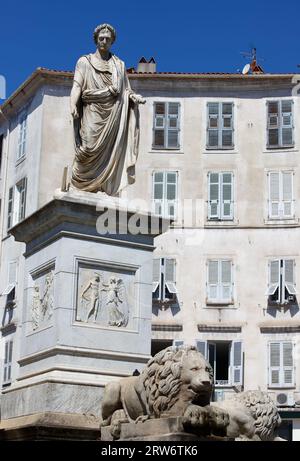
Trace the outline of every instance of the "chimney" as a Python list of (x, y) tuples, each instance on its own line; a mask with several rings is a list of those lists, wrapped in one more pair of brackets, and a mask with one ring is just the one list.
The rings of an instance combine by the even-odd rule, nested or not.
[(155, 73), (156, 71), (156, 63), (153, 57), (152, 56), (148, 62), (145, 58), (146, 57), (142, 57), (139, 62), (138, 64), (137, 71), (139, 73)]

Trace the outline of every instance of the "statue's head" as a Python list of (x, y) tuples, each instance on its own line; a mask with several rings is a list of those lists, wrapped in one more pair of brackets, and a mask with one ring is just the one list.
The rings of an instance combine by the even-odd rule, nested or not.
[(96, 28), (94, 32), (94, 39), (95, 43), (100, 50), (107, 51), (110, 49), (111, 45), (115, 42), (116, 38), (116, 32), (114, 28), (109, 24), (104, 23), (96, 27)]

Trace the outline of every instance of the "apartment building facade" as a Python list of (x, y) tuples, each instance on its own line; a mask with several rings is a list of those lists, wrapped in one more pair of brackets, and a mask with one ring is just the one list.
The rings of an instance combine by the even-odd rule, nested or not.
[[(123, 198), (149, 208), (155, 213), (172, 219), (169, 231), (157, 238), (153, 271), (153, 298), (152, 347), (153, 353), (175, 342), (194, 343), (210, 362), (214, 370), (216, 400), (239, 391), (259, 388), (270, 393), (279, 407), (290, 438), (300, 439), (300, 314), (299, 310), (300, 260), (298, 245), (300, 234), (300, 164), (299, 159), (300, 137), (300, 102), (295, 87), (295, 76), (291, 74), (215, 74), (141, 73), (133, 71), (128, 74), (132, 87), (146, 98), (147, 103), (140, 108), (140, 148), (135, 183), (122, 192)], [(1, 339), (2, 361), (1, 379), (4, 393), (18, 378), (19, 335), (24, 321), (24, 245), (14, 241), (8, 230), (51, 200), (56, 189), (60, 188), (64, 166), (71, 167), (74, 156), (72, 122), (69, 112), (69, 96), (72, 83), (72, 73), (39, 69), (3, 104), (0, 125), (1, 155), (1, 257), (0, 298), (2, 317)]]

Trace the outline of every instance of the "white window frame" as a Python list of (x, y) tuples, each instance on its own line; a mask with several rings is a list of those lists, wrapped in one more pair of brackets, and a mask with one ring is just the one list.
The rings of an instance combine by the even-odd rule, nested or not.
[[(295, 172), (292, 170), (271, 170), (267, 172), (268, 180), (268, 220), (280, 220), (295, 219), (295, 210), (294, 187), (294, 178)], [(291, 174), (291, 200), (284, 200), (283, 183), (283, 174)], [(279, 195), (278, 200), (272, 200), (271, 182), (271, 178), (273, 174), (278, 174), (278, 179)], [(291, 210), (291, 214), (284, 214), (285, 204), (290, 202)], [(278, 215), (272, 213), (272, 203), (278, 203)]]
[(10, 385), (12, 380), (11, 372), (12, 370), (12, 365), (13, 345), (13, 340), (11, 339), (4, 342), (4, 361), (3, 374), (3, 378), (2, 385), (5, 386)]
[[(285, 305), (289, 304), (290, 300), (285, 298), (285, 288), (287, 291), (289, 296), (295, 297), (297, 294), (295, 277), (296, 271), (296, 263), (294, 258), (278, 258), (269, 260), (268, 265), (268, 285), (267, 296), (269, 297), (274, 295), (278, 288), (278, 298), (275, 302), (279, 305)], [(293, 280), (286, 280), (287, 276), (287, 262), (292, 265), (292, 276)], [(277, 271), (277, 277), (275, 272), (276, 281), (273, 279), (274, 275), (274, 267)]]
[(16, 185), (9, 188), (8, 206), (7, 227), (9, 229), (20, 222), (25, 218), (26, 208), (27, 186), (27, 178), (23, 177), (21, 180), (16, 183)]
[[(214, 350), (214, 355), (213, 360), (214, 364), (213, 368), (214, 372), (214, 383), (215, 387), (225, 387), (242, 386), (244, 381), (244, 361), (243, 340), (238, 340), (224, 341), (196, 340), (196, 346), (199, 352), (201, 352), (208, 361), (210, 359), (209, 354), (210, 350), (209, 346), (212, 346)], [(216, 381), (216, 344), (222, 342), (230, 343), (228, 345), (228, 380)], [(240, 350), (240, 353), (238, 357), (235, 353), (238, 346)], [(238, 375), (238, 379), (234, 378)]]
[[(162, 171), (154, 171), (152, 174), (152, 196), (153, 212), (154, 214), (162, 217), (176, 220), (178, 212), (178, 184), (179, 178), (178, 171), (172, 171), (164, 170)], [(171, 200), (167, 199), (167, 192), (168, 184), (175, 184), (175, 200)], [(162, 199), (155, 199), (155, 184), (162, 184), (163, 191), (163, 195)], [(168, 174), (174, 174), (176, 179), (175, 183), (171, 183), (167, 181)], [(162, 182), (160, 181), (155, 181), (156, 174), (162, 174), (163, 178)], [(174, 210), (174, 214), (170, 213), (172, 206)]]
[[(295, 343), (290, 340), (276, 340), (268, 342), (268, 388), (295, 388), (295, 368), (296, 364), (295, 357)], [(286, 343), (290, 346), (292, 350), (292, 365), (284, 365), (283, 361), (284, 357), (283, 350)], [(279, 345), (279, 364), (275, 365), (271, 363), (271, 347), (276, 344)], [(272, 371), (278, 372), (279, 379), (277, 383), (272, 383)], [(286, 371), (291, 373), (291, 383), (285, 382), (285, 373)]]
[[(207, 260), (207, 304), (213, 304), (213, 305), (217, 304), (226, 305), (234, 303), (234, 298), (233, 265), (233, 260), (229, 258), (211, 258)], [(226, 282), (222, 283), (222, 262), (230, 262), (231, 266), (231, 282)], [(210, 262), (218, 262), (218, 283), (210, 283)], [(215, 285), (216, 289), (217, 297), (215, 298), (210, 297), (210, 287)], [(225, 299), (222, 295), (226, 288), (230, 287), (230, 297)]]
[[(161, 257), (159, 258), (154, 258), (154, 261), (157, 261), (159, 266), (159, 280), (153, 280), (153, 287), (152, 291), (153, 295), (158, 289), (158, 297), (153, 297), (153, 301), (160, 302), (175, 302), (177, 293), (176, 281), (176, 277), (177, 261), (174, 257)], [(173, 280), (166, 280), (167, 266), (167, 262), (172, 261)], [(168, 290), (170, 294), (170, 298), (165, 296), (166, 290)]]
[[(233, 150), (235, 146), (234, 131), (234, 101), (207, 101), (207, 119), (206, 142), (206, 150)], [(218, 134), (218, 146), (209, 146), (209, 131), (216, 131)], [(229, 146), (223, 146), (223, 131), (232, 131), (232, 144)], [(230, 104), (232, 107), (232, 111), (231, 115), (223, 114), (223, 104)], [(210, 115), (209, 110), (211, 104), (218, 104), (218, 114)], [(214, 118), (217, 120), (217, 127), (213, 128), (210, 127), (210, 119)], [(224, 126), (224, 119), (231, 119), (231, 127)]]
[[(208, 174), (208, 220), (211, 221), (217, 220), (224, 221), (234, 221), (234, 173), (231, 171), (220, 171), (222, 172), (214, 171), (210, 171)], [(230, 183), (224, 183), (223, 181), (226, 174), (231, 176), (231, 201), (224, 200), (223, 195), (223, 186)], [(218, 200), (211, 200), (211, 185), (218, 184)], [(230, 203), (230, 215), (225, 215), (224, 210), (224, 205)], [(211, 211), (211, 206), (214, 201), (217, 205), (217, 213), (213, 214)], [(218, 183), (211, 181), (212, 175), (218, 175)]]
[(17, 157), (17, 161), (26, 156), (26, 152), (27, 132), (27, 111), (24, 111), (20, 113), (18, 120), (18, 138)]
[[(176, 151), (181, 149), (181, 103), (178, 101), (153, 101), (153, 124), (152, 145), (152, 149), (156, 151), (161, 150)], [(169, 146), (168, 141), (168, 132), (170, 131), (177, 132), (177, 146)], [(155, 145), (155, 132), (156, 130), (164, 132), (164, 145)], [(165, 115), (156, 115), (156, 104), (164, 104), (165, 108)], [(178, 115), (170, 114), (170, 104), (176, 104), (178, 107)], [(177, 120), (177, 127), (170, 127), (170, 119)], [(162, 120), (162, 124), (160, 127), (157, 123), (158, 119)]]
[[(267, 139), (266, 141), (267, 149), (290, 148), (294, 147), (295, 143), (295, 135), (294, 112), (294, 100), (290, 98), (286, 99), (276, 99), (272, 100), (272, 99), (266, 101), (267, 119)], [(282, 103), (291, 101), (291, 112), (283, 112), (286, 114), (290, 114), (291, 120), (291, 125), (284, 125), (283, 120)], [(278, 103), (278, 115), (277, 124), (271, 125), (270, 118), (273, 116), (269, 116), (269, 103)], [(283, 128), (290, 128), (292, 131), (292, 140), (291, 144), (283, 144)], [(269, 145), (269, 131), (272, 130), (278, 129), (278, 145)]]

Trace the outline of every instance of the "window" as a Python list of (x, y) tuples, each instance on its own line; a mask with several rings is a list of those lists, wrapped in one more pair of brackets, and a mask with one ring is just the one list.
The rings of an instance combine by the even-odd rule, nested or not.
[(208, 290), (207, 295), (207, 303), (228, 304), (233, 302), (232, 261), (228, 260), (208, 260), (208, 282), (207, 286)]
[(180, 129), (180, 104), (177, 102), (154, 102), (154, 126), (153, 130), (154, 134), (153, 144), (153, 148), (172, 149), (179, 149), (180, 147), (179, 135)]
[(12, 361), (13, 341), (11, 340), (5, 342), (4, 364), (3, 384), (4, 386), (7, 385), (11, 384), (11, 373)]
[(26, 197), (27, 181), (25, 177), (14, 186), (9, 189), (8, 208), (8, 229), (15, 225), (19, 222), (25, 218)]
[(223, 172), (221, 173), (209, 173), (208, 178), (209, 187), (208, 192), (208, 220), (233, 220), (233, 174), (229, 172)]
[(243, 350), (241, 341), (237, 340), (238, 341), (218, 341), (214, 342), (208, 341), (196, 341), (197, 348), (210, 363), (213, 369), (215, 386), (234, 386), (243, 384)]
[(293, 343), (289, 341), (278, 341), (274, 342), (269, 342), (269, 387), (294, 387), (294, 374)]
[(293, 171), (274, 171), (268, 173), (269, 179), (269, 219), (286, 219), (294, 217), (293, 185)]
[(281, 100), (279, 101), (268, 101), (267, 104), (268, 117), (267, 124), (267, 147), (271, 148), (284, 147), (290, 147), (294, 145), (293, 136), (293, 100)]
[(295, 261), (292, 259), (282, 259), (280, 260), (273, 260), (269, 262), (269, 285), (267, 293), (269, 297), (269, 304), (277, 304), (281, 305), (290, 303), (294, 303), (296, 300), (295, 275)]
[(175, 259), (169, 258), (153, 259), (153, 300), (160, 301), (175, 301), (177, 292), (176, 285), (175, 267), (176, 263)]
[(209, 102), (208, 107), (207, 149), (230, 149), (234, 148), (233, 135), (234, 128), (233, 127), (233, 103), (223, 102)]
[(178, 177), (177, 172), (172, 172), (166, 171), (164, 172), (155, 172), (153, 175), (153, 210), (156, 215), (162, 216), (168, 218), (176, 218), (177, 208), (177, 201)]
[(19, 120), (19, 132), (18, 143), (17, 156), (17, 160), (18, 160), (26, 154), (26, 142), (27, 122), (27, 114), (28, 113), (24, 112), (20, 115)]

